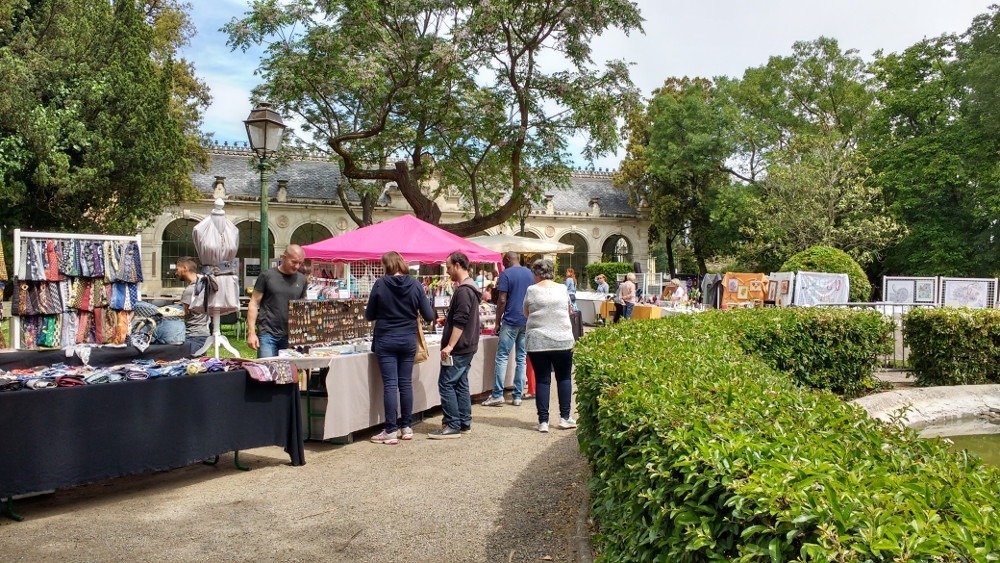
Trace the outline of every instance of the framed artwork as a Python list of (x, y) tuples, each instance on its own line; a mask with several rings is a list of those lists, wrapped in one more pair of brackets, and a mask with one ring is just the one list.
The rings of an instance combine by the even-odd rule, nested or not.
[(935, 299), (935, 280), (916, 280), (915, 285), (914, 302), (919, 303), (933, 303)]
[(759, 280), (751, 280), (749, 283), (749, 291), (754, 292), (760, 292), (761, 290), (761, 281)]
[(888, 303), (908, 304), (914, 302), (914, 280), (886, 280), (886, 285), (885, 290), (884, 301)]
[(739, 288), (739, 283), (738, 279), (734, 278), (730, 278), (727, 283), (727, 291), (731, 293), (736, 293)]
[(778, 284), (774, 281), (770, 281), (768, 287), (768, 295), (767, 300), (772, 302), (776, 300), (777, 294)]
[(783, 295), (787, 295), (789, 292), (789, 280), (781, 280), (780, 285), (780, 293)]
[(985, 308), (989, 307), (989, 281), (985, 280), (949, 280), (945, 287), (944, 305), (956, 307)]
[(743, 300), (748, 299), (749, 295), (749, 288), (746, 286), (739, 286), (737, 295), (738, 299)]

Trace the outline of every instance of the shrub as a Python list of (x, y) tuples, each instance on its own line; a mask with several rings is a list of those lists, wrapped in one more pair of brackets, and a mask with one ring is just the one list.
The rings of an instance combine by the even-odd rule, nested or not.
[(779, 268), (778, 272), (789, 272), (804, 271), (834, 273), (844, 273), (848, 275), (850, 288), (849, 297), (852, 302), (866, 302), (870, 300), (872, 289), (871, 285), (862, 268), (846, 253), (835, 248), (824, 246), (816, 246), (805, 250), (791, 257)]
[(631, 263), (619, 262), (599, 262), (589, 264), (585, 267), (587, 283), (589, 287), (596, 287), (593, 280), (599, 274), (604, 274), (608, 280), (610, 292), (614, 293), (617, 288), (616, 274), (626, 274), (635, 270)]
[[(792, 366), (794, 347), (778, 346), (766, 349), (759, 341), (743, 339), (743, 334), (764, 327), (765, 332), (793, 331), (814, 321), (789, 322), (791, 317), (772, 317), (767, 310), (752, 310), (733, 317), (730, 311), (619, 324), (590, 334), (579, 343), (575, 356), (580, 424), (577, 437), (592, 466), (593, 514), (599, 528), (595, 541), (602, 561), (785, 561), (986, 560), (1000, 549), (994, 538), (1000, 522), (1000, 471), (983, 465), (977, 457), (950, 452), (940, 440), (920, 440), (912, 430), (879, 422), (832, 394), (800, 387), (770, 365), (765, 356), (781, 357)], [(861, 325), (873, 321), (858, 313)]]
[(962, 308), (914, 308), (905, 315), (903, 326), (904, 344), (909, 347), (909, 362), (916, 375), (916, 385), (925, 386), (979, 384), (990, 382), (1000, 382), (1000, 366), (1000, 310), (991, 309), (977, 310)]
[(880, 362), (880, 357), (892, 352), (893, 323), (879, 312), (824, 308), (772, 308), (763, 310), (735, 310), (719, 319), (722, 325), (732, 332), (743, 350), (755, 355), (775, 370), (786, 373), (799, 385), (828, 390), (849, 397), (857, 396), (878, 388), (879, 384), (872, 374)]

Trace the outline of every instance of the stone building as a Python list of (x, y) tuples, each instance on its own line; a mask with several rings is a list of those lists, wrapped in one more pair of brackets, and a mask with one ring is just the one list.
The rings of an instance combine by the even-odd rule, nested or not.
[[(211, 212), (215, 198), (224, 199), (227, 217), (240, 229), (239, 259), (259, 259), (260, 235), (259, 206), (260, 178), (247, 148), (214, 145), (210, 150), (211, 160), (207, 171), (193, 174), (194, 185), (204, 195), (202, 199), (167, 209), (141, 233), (145, 278), (144, 291), (147, 295), (176, 294), (181, 284), (173, 274), (173, 265), (178, 256), (197, 256), (191, 239), (193, 227)], [(524, 223), (525, 236), (573, 244), (575, 253), (559, 255), (560, 268), (573, 267), (580, 271), (587, 263), (608, 260), (649, 262), (647, 231), (649, 225), (648, 210), (631, 207), (625, 193), (613, 188), (610, 171), (577, 171), (572, 174), (570, 188), (546, 195), (542, 203), (534, 206)], [(326, 158), (301, 157), (269, 173), (269, 256), (278, 257), (289, 243), (309, 244), (358, 228), (341, 207), (335, 187), (341, 179), (338, 167)], [(410, 209), (398, 190), (389, 188), (376, 207), (376, 221), (409, 213)], [(462, 213), (459, 197), (447, 197), (438, 202), (443, 212), (442, 223), (460, 220)], [(520, 233), (518, 218), (488, 230), (483, 234)]]

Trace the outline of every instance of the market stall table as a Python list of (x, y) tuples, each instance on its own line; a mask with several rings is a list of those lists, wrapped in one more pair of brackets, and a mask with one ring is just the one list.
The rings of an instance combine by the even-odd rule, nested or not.
[(633, 308), (631, 319), (657, 319), (661, 317), (661, 307), (653, 305), (637, 304)]
[[(181, 345), (150, 345), (143, 352), (133, 346), (114, 346), (108, 345), (90, 348), (89, 365), (94, 366), (108, 366), (128, 363), (137, 359), (145, 359), (171, 361), (184, 358), (189, 356), (189, 346)], [(6, 352), (0, 352), (0, 369), (11, 370), (61, 363), (73, 366), (85, 365), (77, 355), (67, 356), (65, 351), (61, 349), (53, 350), (21, 350)]]
[(8, 424), (0, 435), (0, 498), (66, 487), (126, 475), (177, 468), (227, 452), (274, 445), (284, 447), (293, 466), (304, 465), (302, 416), (297, 386), (258, 382), (250, 378), (244, 370), (155, 379), (38, 390), (25, 390), (0, 394), (0, 410)]
[[(294, 358), (280, 358), (296, 364), (299, 369), (329, 368), (325, 381), (327, 396), (321, 439), (350, 438), (351, 433), (384, 423), (383, 386), (378, 364), (372, 353), (357, 353), (321, 358), (310, 357)], [(440, 369), (440, 343), (428, 342), (429, 360), (415, 365), (413, 375), (413, 388), (414, 392), (413, 413), (416, 414), (441, 405), (438, 390), (438, 377)], [(494, 336), (481, 336), (479, 350), (472, 360), (469, 376), (470, 393), (474, 396), (488, 392), (493, 388), (495, 358), (499, 340)], [(513, 385), (515, 363), (513, 356), (508, 363), (505, 385)]]

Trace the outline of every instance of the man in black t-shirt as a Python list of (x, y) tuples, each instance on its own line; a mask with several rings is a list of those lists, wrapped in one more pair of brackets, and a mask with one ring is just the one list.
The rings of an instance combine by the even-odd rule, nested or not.
[(257, 350), (257, 358), (276, 356), (279, 349), (288, 349), (288, 322), (289, 302), (294, 299), (301, 299), (305, 297), (307, 288), (307, 279), (299, 270), (305, 259), (304, 252), (299, 245), (290, 244), (281, 256), (282, 262), (278, 267), (269, 269), (261, 274), (256, 281), (247, 314), (248, 334), (247, 343), (251, 349)]

